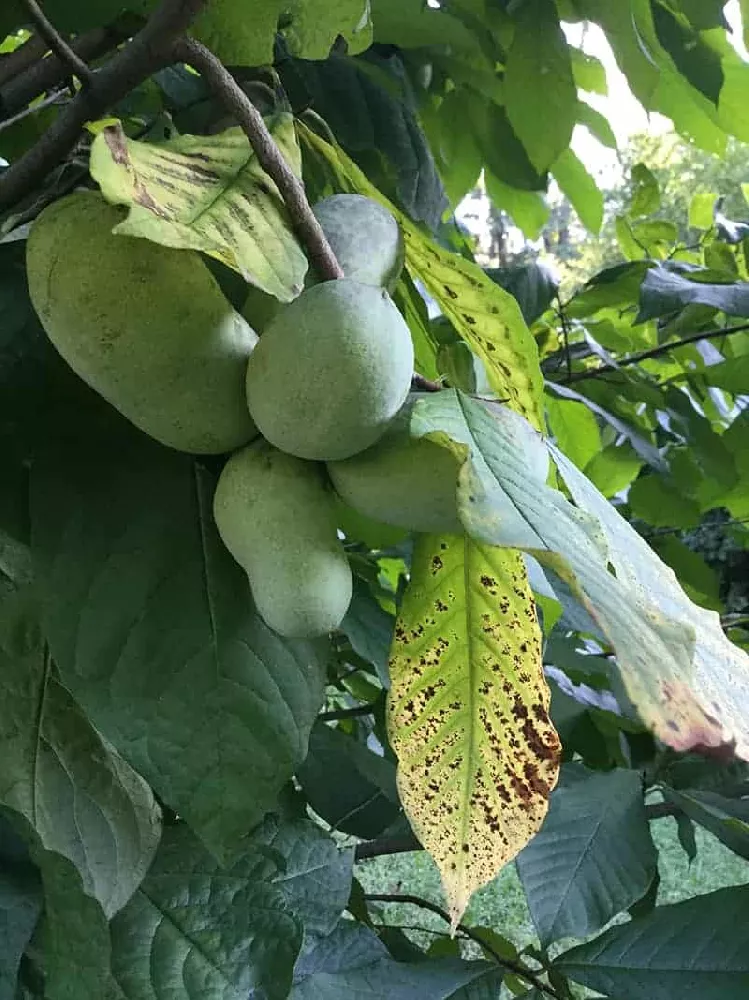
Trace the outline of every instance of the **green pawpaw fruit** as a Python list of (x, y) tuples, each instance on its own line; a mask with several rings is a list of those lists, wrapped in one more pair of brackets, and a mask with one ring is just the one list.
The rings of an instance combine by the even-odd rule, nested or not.
[(26, 251), (31, 301), (52, 343), (75, 372), (135, 425), (161, 443), (185, 452), (220, 453), (241, 446), (258, 434), (245, 407), (244, 386), (245, 366), (258, 337), (222, 295), (219, 286), (196, 252), (163, 247), (144, 239), (113, 235), (112, 229), (124, 217), (121, 210), (106, 203), (97, 192), (81, 192), (67, 196), (44, 210), (33, 226)]
[(373, 447), (342, 461), (328, 463), (328, 472), (338, 495), (353, 509), (370, 518), (411, 531), (460, 534), (464, 531), (458, 516), (456, 492), (460, 462), (451, 451), (425, 438), (413, 439), (409, 432), (410, 412), (419, 394), (413, 394), (385, 434)]
[[(314, 206), (313, 210), (347, 278), (366, 284), (383, 287), (392, 292), (398, 280), (405, 258), (404, 242), (398, 223), (389, 211), (372, 199), (356, 194), (339, 194), (325, 198)], [(310, 269), (308, 284), (316, 280)]]
[(281, 635), (298, 638), (323, 635), (340, 626), (350, 603), (352, 592), (352, 575), (346, 555), (336, 531), (334, 496), (327, 483), (323, 467), (280, 452), (264, 442), (257, 442), (235, 453), (227, 462), (220, 476), (214, 498), (214, 516), (220, 534), (226, 546), (247, 574), (258, 612), (269, 626)]
[(266, 328), (247, 366), (247, 397), (250, 414), (263, 435), (279, 449), (301, 458), (326, 461), (346, 458), (372, 445), (382, 434), (401, 407), (409, 391), (413, 365), (413, 350), (409, 329), (386, 291), (345, 278), (314, 285), (285, 307)]

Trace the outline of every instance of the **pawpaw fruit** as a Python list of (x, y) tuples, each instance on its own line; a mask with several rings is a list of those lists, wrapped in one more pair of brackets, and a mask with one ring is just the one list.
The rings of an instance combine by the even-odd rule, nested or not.
[[(338, 194), (323, 199), (312, 208), (346, 277), (362, 283), (382, 287), (392, 292), (399, 278), (405, 258), (405, 247), (399, 225), (390, 212), (374, 200), (358, 194)], [(308, 285), (317, 280), (311, 268), (308, 274)]]
[(263, 435), (278, 448), (297, 457), (320, 461), (343, 459), (372, 445), (383, 433), (404, 402), (409, 391), (413, 365), (413, 350), (409, 329), (385, 290), (342, 278), (312, 286), (282, 310), (267, 327), (247, 365), (247, 397), (250, 414)]
[(369, 518), (415, 532), (460, 534), (464, 530), (459, 520), (456, 493), (460, 462), (452, 452), (427, 438), (411, 438), (409, 431), (410, 413), (419, 394), (413, 394), (381, 439), (372, 447), (345, 460), (327, 463), (328, 472), (337, 493), (350, 507)]
[(247, 411), (244, 395), (244, 376), (248, 359), (258, 337), (228, 302), (197, 252), (164, 247), (144, 239), (113, 235), (112, 230), (124, 215), (95, 192), (78, 192), (61, 199), (43, 211), (32, 228), (26, 251), (30, 297), (47, 335), (70, 368), (143, 432), (171, 448), (194, 453), (221, 453), (243, 445), (258, 434)]
[(247, 574), (258, 612), (267, 624), (281, 635), (298, 638), (324, 635), (341, 624), (352, 597), (352, 575), (346, 555), (336, 531), (334, 496), (327, 483), (324, 467), (280, 452), (265, 442), (256, 442), (234, 453), (227, 462), (219, 478), (214, 498), (214, 518), (224, 544)]

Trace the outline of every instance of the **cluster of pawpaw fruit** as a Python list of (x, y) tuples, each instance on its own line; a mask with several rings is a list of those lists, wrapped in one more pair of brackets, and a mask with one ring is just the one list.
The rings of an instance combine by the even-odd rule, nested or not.
[(214, 499), (214, 517), (223, 542), (247, 574), (258, 611), (270, 627), (286, 637), (313, 637), (339, 627), (351, 601), (352, 574), (337, 528), (337, 497), (371, 519), (415, 531), (459, 531), (455, 497), (456, 466), (450, 453), (430, 441), (411, 439), (408, 428), (413, 351), (409, 329), (390, 297), (403, 263), (403, 244), (397, 221), (376, 202), (358, 195), (337, 195), (321, 201), (314, 210), (347, 277), (319, 283), (311, 274), (302, 293), (287, 306), (251, 289), (241, 315), (231, 306), (199, 254), (112, 233), (123, 214), (97, 192), (76, 192), (45, 208), (33, 226), (26, 251), (30, 299), (53, 345), (76, 373), (142, 431), (169, 447), (195, 454), (231, 454), (220, 475)]

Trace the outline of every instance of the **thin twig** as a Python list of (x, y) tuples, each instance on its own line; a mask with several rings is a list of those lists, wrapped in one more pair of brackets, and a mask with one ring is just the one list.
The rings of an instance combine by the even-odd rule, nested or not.
[(439, 382), (430, 380), (424, 376), (417, 373), (414, 373), (412, 377), (411, 386), (412, 390), (424, 392), (435, 392), (440, 391), (445, 387)]
[(143, 29), (122, 49), (115, 54), (95, 75), (92, 85), (79, 92), (35, 145), (0, 175), (0, 207), (15, 204), (36, 187), (44, 178), (73, 148), (86, 122), (99, 116), (155, 71), (172, 61), (172, 46), (175, 38), (182, 34), (205, 4), (206, 0), (164, 0), (151, 16)]
[(295, 229), (314, 269), (322, 280), (343, 278), (343, 271), (324, 233), (309, 204), (303, 184), (293, 171), (279, 150), (261, 115), (232, 76), (214, 54), (201, 43), (189, 38), (181, 38), (175, 43), (174, 52), (176, 57), (198, 71), (229, 113), (234, 117), (247, 136), (260, 165), (277, 186)]
[(374, 712), (377, 706), (373, 703), (369, 703), (349, 708), (339, 709), (322, 712), (317, 716), (318, 720), (323, 721), (331, 721), (370, 715)]
[(9, 118), (3, 119), (0, 123), (0, 133), (20, 121), (58, 102), (69, 93), (66, 87), (65, 89), (54, 91), (38, 103), (31, 105)]
[(355, 860), (360, 861), (378, 857), (424, 850), (422, 846), (412, 833), (401, 836), (386, 837), (363, 842), (356, 845), (355, 852)]
[(621, 367), (630, 366), (668, 353), (676, 349), (705, 340), (719, 339), (725, 336), (749, 330), (749, 323), (745, 323), (704, 333), (696, 333), (680, 340), (672, 342), (617, 360), (615, 365), (608, 364), (578, 372), (573, 372), (563, 381), (567, 384), (599, 376), (617, 371)]
[[(479, 946), (494, 959), (497, 964), (530, 983), (535, 988), (558, 1000), (560, 1000), (559, 993), (523, 965), (503, 957), (475, 931), (463, 923), (459, 923), (456, 929)], [(436, 904), (417, 896), (409, 894), (374, 894), (364, 894), (364, 899), (369, 902), (379, 902), (405, 904), (411, 904), (433, 913), (449, 924), (451, 923), (450, 917), (445, 910)]]
[(39, 34), (46, 42), (50, 49), (64, 62), (69, 66), (73, 73), (80, 81), (82, 86), (90, 86), (93, 79), (93, 72), (87, 64), (70, 46), (48, 19), (37, 0), (23, 0), (25, 7)]

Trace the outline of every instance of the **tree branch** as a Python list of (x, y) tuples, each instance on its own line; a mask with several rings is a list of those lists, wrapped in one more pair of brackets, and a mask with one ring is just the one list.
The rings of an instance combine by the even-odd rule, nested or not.
[[(523, 964), (504, 958), (478, 933), (463, 923), (459, 923), (456, 928), (464, 935), (482, 948), (486, 953), (490, 954), (496, 963), (529, 983), (538, 990), (554, 998), (560, 1000), (558, 992), (552, 987), (546, 984), (532, 971), (526, 968)], [(364, 894), (364, 899), (369, 902), (379, 902), (405, 904), (413, 905), (433, 913), (450, 925), (450, 917), (445, 910), (433, 903), (420, 897), (409, 894), (374, 894)]]
[(630, 356), (617, 361), (615, 365), (611, 364), (602, 365), (594, 368), (569, 374), (562, 382), (566, 384), (600, 376), (604, 374), (615, 372), (620, 368), (636, 364), (640, 362), (661, 356), (681, 347), (706, 340), (720, 339), (721, 337), (749, 330), (749, 322), (717, 330), (694, 334), (680, 340), (668, 343)]
[(32, 35), (24, 43), (14, 50), (6, 54), (0, 54), (0, 86), (18, 74), (29, 68), (42, 58), (47, 50), (46, 42), (37, 35)]
[(104, 66), (95, 73), (92, 84), (78, 94), (36, 144), (0, 175), (0, 207), (14, 204), (31, 191), (72, 149), (87, 121), (100, 116), (110, 107), (158, 69), (172, 61), (172, 48), (175, 38), (183, 34), (207, 0), (163, 0), (140, 32)]
[(413, 834), (408, 834), (401, 836), (385, 837), (357, 844), (355, 850), (355, 860), (360, 861), (378, 857), (423, 850), (422, 846)]
[(20, 111), (16, 114), (6, 119), (0, 120), (0, 133), (20, 121), (56, 103), (60, 102), (62, 98), (66, 97), (68, 93), (67, 88), (54, 91), (48, 95), (41, 101)]
[(285, 160), (268, 129), (261, 115), (235, 80), (213, 53), (194, 39), (184, 38), (178, 40), (174, 46), (174, 56), (198, 71), (229, 113), (235, 118), (247, 136), (261, 166), (277, 186), (295, 229), (312, 265), (320, 278), (326, 280), (342, 278), (344, 274), (327, 239), (309, 204), (304, 187)]
[(93, 79), (93, 72), (84, 60), (75, 52), (47, 18), (37, 0), (22, 0), (40, 36), (45, 40), (51, 51), (55, 53), (61, 61), (67, 64), (83, 86), (89, 86)]

